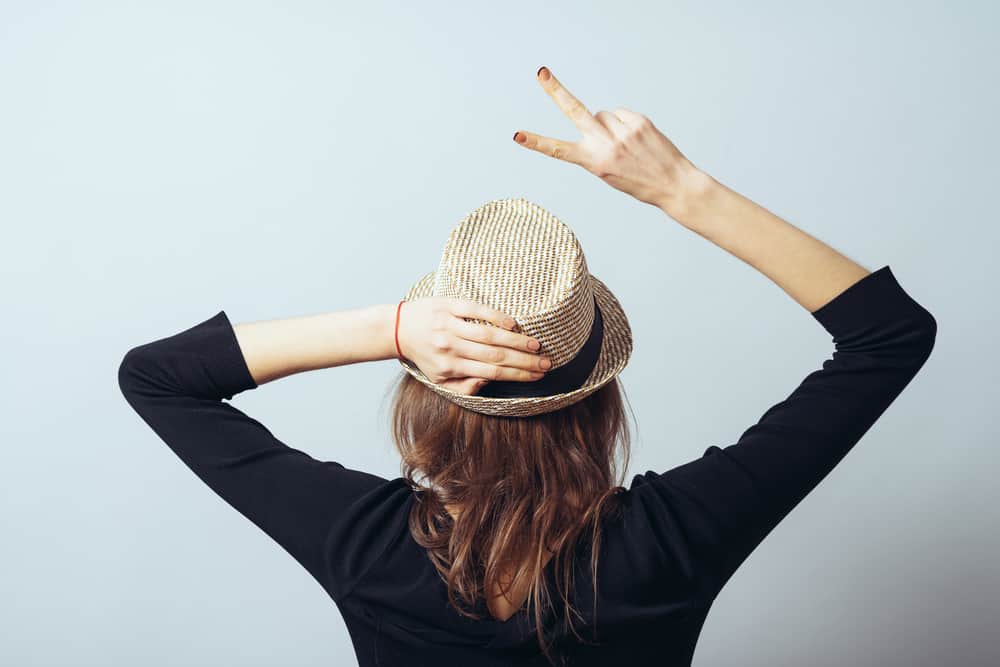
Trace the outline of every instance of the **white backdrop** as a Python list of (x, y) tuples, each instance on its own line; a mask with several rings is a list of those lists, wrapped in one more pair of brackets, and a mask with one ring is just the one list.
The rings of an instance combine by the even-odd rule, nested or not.
[[(622, 377), (638, 424), (630, 473), (667, 469), (734, 440), (828, 356), (832, 341), (804, 310), (754, 269), (581, 169), (523, 149), (510, 139), (517, 128), (574, 140), (579, 134), (533, 79), (543, 63), (594, 111), (624, 106), (649, 116), (700, 168), (874, 270), (889, 263), (905, 289), (934, 314), (940, 327), (935, 352), (921, 373), (838, 468), (759, 547), (718, 597), (701, 637), (694, 665), (997, 665), (998, 535), (996, 388), (997, 297), (998, 11), (994, 3), (836, 2), (622, 3), (38, 2), (8, 0), (0, 4), (0, 218), (3, 227), (2, 450), (0, 497), (0, 663), (7, 665), (356, 665), (340, 613), (307, 572), (197, 480), (128, 407), (115, 384), (118, 364), (129, 347), (181, 331), (224, 308), (236, 322), (395, 302), (420, 275), (435, 268), (447, 231), (468, 212), (493, 198), (526, 196), (565, 220), (583, 243), (590, 269), (618, 294), (634, 328), (635, 352)], [(239, 396), (237, 404), (293, 447), (388, 477), (400, 472), (388, 435), (386, 390), (399, 371), (395, 361), (298, 375)]]

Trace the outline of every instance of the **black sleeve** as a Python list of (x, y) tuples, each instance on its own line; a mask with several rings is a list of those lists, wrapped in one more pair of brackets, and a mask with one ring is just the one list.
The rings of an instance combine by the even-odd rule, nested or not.
[(700, 458), (660, 474), (650, 471), (633, 479), (633, 488), (650, 516), (661, 517), (650, 522), (660, 553), (698, 580), (708, 598), (713, 599), (744, 560), (772, 530), (835, 467), (911, 381), (929, 357), (936, 337), (936, 320), (904, 291), (887, 265), (856, 282), (811, 315), (832, 335), (835, 348), (819, 369), (810, 372), (788, 397), (772, 406), (731, 445), (721, 448), (712, 444)]
[(224, 500), (269, 535), (314, 576), (334, 598), (349, 582), (338, 581), (338, 565), (329, 563), (329, 554), (359, 546), (327, 543), (329, 538), (352, 534), (339, 524), (360, 514), (352, 504), (387, 482), (385, 478), (348, 468), (333, 461), (319, 461), (277, 439), (264, 425), (222, 400), (256, 387), (225, 311), (221, 311), (209, 319), (175, 335), (128, 350), (118, 369), (118, 383), (127, 402), (180, 459), (204, 482)]

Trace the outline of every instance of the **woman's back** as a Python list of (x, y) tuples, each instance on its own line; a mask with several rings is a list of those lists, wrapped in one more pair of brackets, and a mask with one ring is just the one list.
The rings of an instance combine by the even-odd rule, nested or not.
[[(410, 537), (406, 519), (414, 496), (401, 477), (376, 489), (378, 511), (365, 513), (361, 524), (342, 529), (355, 535), (369, 531), (384, 539), (383, 547), (358, 574), (354, 585), (337, 598), (362, 665), (497, 664), (548, 664), (538, 645), (530, 609), (522, 608), (506, 622), (491, 618), (482, 600), (475, 608), (484, 617), (477, 621), (457, 614), (448, 604), (446, 587), (423, 549)], [(620, 509), (606, 518), (598, 569), (597, 629), (602, 641), (573, 650), (574, 664), (609, 664), (610, 658), (682, 656), (692, 652), (708, 606), (696, 578), (662, 556), (652, 539), (649, 510), (659, 504), (640, 489), (649, 485), (644, 476), (635, 476), (636, 490), (620, 493)], [(589, 540), (581, 540), (573, 589), (573, 605), (581, 614), (576, 630), (589, 639), (594, 628), (592, 580), (589, 569)], [(559, 604), (548, 608), (545, 625), (563, 652), (578, 642), (566, 636)], [(553, 568), (547, 567), (546, 579), (554, 590)]]

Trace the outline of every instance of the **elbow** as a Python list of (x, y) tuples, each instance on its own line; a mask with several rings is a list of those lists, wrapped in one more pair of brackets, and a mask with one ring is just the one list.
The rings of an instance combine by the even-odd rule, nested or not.
[(138, 346), (129, 350), (124, 356), (121, 361), (118, 368), (118, 386), (123, 395), (127, 396), (137, 388), (143, 382), (143, 378), (149, 378), (149, 373), (143, 371), (144, 363), (143, 359), (142, 346)]
[(937, 332), (937, 323), (936, 319), (929, 311), (922, 309), (923, 315), (917, 328), (919, 333), (917, 350), (920, 367), (924, 364), (930, 356), (935, 345)]
[(133, 385), (133, 380), (135, 376), (134, 368), (135, 352), (135, 347), (125, 354), (119, 365), (117, 374), (118, 384), (119, 388), (123, 395), (127, 395), (129, 390)]

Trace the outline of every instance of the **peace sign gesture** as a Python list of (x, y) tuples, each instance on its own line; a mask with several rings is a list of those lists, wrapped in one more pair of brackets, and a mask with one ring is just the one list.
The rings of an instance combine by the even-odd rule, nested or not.
[(515, 132), (513, 139), (520, 145), (555, 158), (581, 166), (617, 189), (631, 195), (641, 201), (657, 206), (676, 218), (683, 204), (683, 194), (698, 181), (698, 170), (646, 116), (620, 107), (611, 112), (600, 111), (592, 115), (583, 103), (570, 93), (545, 66), (539, 69), (536, 77), (542, 87), (583, 134), (582, 139), (577, 142), (559, 140), (524, 131)]

